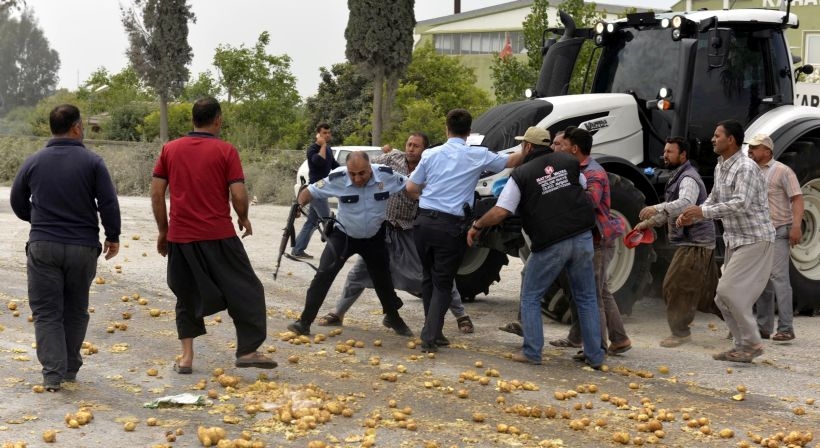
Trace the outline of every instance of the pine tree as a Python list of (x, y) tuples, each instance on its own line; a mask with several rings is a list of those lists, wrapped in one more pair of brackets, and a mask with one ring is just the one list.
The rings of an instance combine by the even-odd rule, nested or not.
[(374, 83), (372, 145), (381, 146), (382, 132), (390, 126), (390, 113), (398, 88), (399, 81), (411, 60), (413, 43), (413, 29), (415, 25), (414, 0), (348, 0), (349, 18), (345, 34), (347, 40), (346, 53), (348, 60), (360, 68)]
[(190, 74), (187, 66), (192, 60), (193, 52), (188, 42), (188, 21), (195, 22), (195, 17), (186, 0), (135, 0), (134, 7), (122, 10), (122, 21), (129, 39), (129, 48), (126, 52), (133, 67), (145, 83), (154, 90), (160, 101), (160, 139), (165, 142), (168, 138), (168, 101), (181, 94)]

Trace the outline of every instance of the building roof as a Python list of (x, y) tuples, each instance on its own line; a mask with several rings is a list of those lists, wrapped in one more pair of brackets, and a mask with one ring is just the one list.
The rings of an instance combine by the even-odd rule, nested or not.
[[(453, 22), (456, 22), (489, 15), (497, 14), (512, 10), (531, 7), (533, 0), (517, 0), (492, 6), (440, 17), (425, 20), (417, 22), (416, 29), (416, 33), (421, 33), (433, 27)], [(622, 13), (631, 7), (604, 3), (596, 3), (597, 10), (606, 10), (607, 12), (617, 14)], [(552, 0), (549, 6), (552, 8), (559, 7), (565, 0)], [(640, 11), (646, 8), (636, 8)]]

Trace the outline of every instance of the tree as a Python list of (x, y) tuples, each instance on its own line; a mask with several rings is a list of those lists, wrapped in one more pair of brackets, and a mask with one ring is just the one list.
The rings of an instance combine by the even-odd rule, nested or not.
[(333, 132), (335, 144), (342, 144), (348, 141), (360, 141), (368, 139), (362, 133), (370, 129), (370, 118), (372, 113), (373, 99), (373, 92), (372, 81), (365, 76), (350, 62), (333, 64), (329, 71), (325, 66), (320, 68), (321, 81), (316, 95), (306, 99), (307, 128), (304, 133), (307, 138), (312, 137), (316, 125), (325, 122), (331, 125)]
[(25, 7), (25, 0), (0, 0), (0, 13), (1, 13), (10, 9)]
[(57, 73), (60, 66), (59, 54), (50, 47), (48, 42), (30, 10), (24, 10), (19, 19), (11, 18), (6, 8), (0, 8), (0, 69), (0, 114), (19, 106), (33, 106), (53, 92), (58, 80)]
[(476, 77), (473, 70), (462, 65), (457, 58), (436, 53), (432, 43), (418, 47), (414, 52), (412, 60), (401, 83), (393, 112), (398, 126), (386, 134), (393, 141), (403, 141), (408, 132), (419, 131), (429, 133), (432, 141), (444, 141), (444, 122), (447, 112), (455, 108), (464, 108), (470, 111), (473, 116), (478, 116), (489, 108), (492, 104), (488, 93), (475, 85)]
[(195, 80), (190, 81), (185, 87), (181, 96), (183, 101), (194, 102), (199, 98), (208, 97), (218, 97), (221, 90), (217, 82), (213, 77), (210, 71), (206, 70), (205, 72), (201, 72)]
[(151, 87), (159, 98), (160, 106), (160, 139), (166, 142), (168, 138), (168, 101), (180, 94), (189, 76), (187, 65), (192, 61), (193, 53), (188, 41), (188, 21), (195, 22), (195, 17), (186, 0), (135, 0), (135, 6), (127, 10), (122, 8), (122, 21), (129, 40), (129, 47), (126, 52), (132, 65), (142, 80)]
[(349, 61), (362, 68), (369, 78), (373, 80), (373, 116), (372, 145), (380, 146), (382, 131), (390, 127), (390, 113), (398, 87), (398, 82), (412, 57), (414, 18), (414, 0), (348, 0), (349, 18), (345, 32), (346, 44), (346, 55)]
[[(547, 12), (549, 4), (547, 0), (533, 0), (531, 12), (526, 17), (522, 27), (527, 53), (526, 64), (514, 57), (495, 60), (491, 66), (493, 83), (498, 103), (503, 103), (523, 98), (523, 93), (526, 88), (534, 88), (538, 77), (543, 59), (541, 51), (543, 31), (550, 27)], [(601, 14), (597, 12), (595, 3), (586, 3), (581, 0), (566, 0), (558, 7), (574, 18), (577, 28), (590, 27), (601, 18)], [(593, 54), (593, 44), (587, 40), (583, 46), (578, 58), (570, 83), (569, 93), (582, 93), (586, 68)], [(557, 17), (554, 23), (559, 23)]]
[(250, 133), (258, 138), (247, 140), (255, 146), (268, 146), (277, 142), (283, 137), (285, 130), (296, 120), (298, 113), (297, 109), (301, 100), (295, 86), (296, 79), (290, 70), (291, 58), (285, 54), (277, 56), (268, 54), (266, 48), (271, 40), (268, 32), (262, 32), (253, 48), (247, 48), (242, 44), (238, 49), (227, 45), (219, 45), (213, 59), (219, 73), (219, 83), (228, 96), (229, 113), (230, 121), (227, 133), (240, 131), (245, 134)]

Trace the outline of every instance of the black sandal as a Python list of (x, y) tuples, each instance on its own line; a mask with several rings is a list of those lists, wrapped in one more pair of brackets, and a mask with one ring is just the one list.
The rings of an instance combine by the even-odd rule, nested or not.
[(499, 330), (517, 335), (523, 337), (523, 330), (519, 322), (511, 322), (499, 328)]

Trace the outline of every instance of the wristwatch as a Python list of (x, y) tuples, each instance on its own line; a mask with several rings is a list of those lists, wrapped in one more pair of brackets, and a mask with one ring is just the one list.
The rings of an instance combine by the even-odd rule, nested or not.
[(471, 225), (472, 228), (478, 231), (480, 231), (483, 229), (480, 227), (476, 226), (476, 221), (473, 221), (473, 223)]

